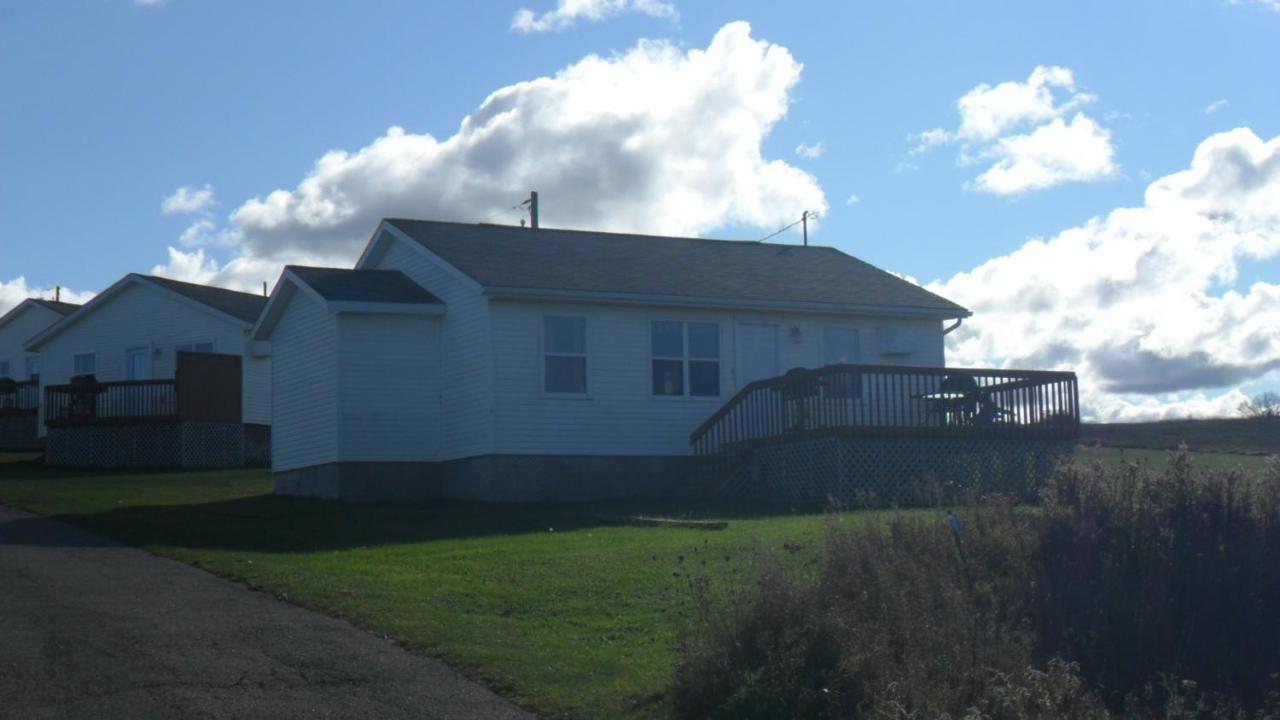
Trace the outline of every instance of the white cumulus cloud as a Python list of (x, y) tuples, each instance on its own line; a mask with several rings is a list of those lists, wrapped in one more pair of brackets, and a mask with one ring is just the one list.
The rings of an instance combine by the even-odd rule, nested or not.
[(1097, 98), (1078, 89), (1073, 73), (1069, 68), (1037, 66), (1024, 82), (1008, 81), (996, 85), (980, 84), (956, 101), (961, 123), (955, 130), (936, 128), (913, 135), (912, 155), (920, 155), (943, 145), (958, 145), (960, 166), (988, 165), (987, 169), (964, 186), (969, 189), (1003, 195), (1014, 195), (1067, 183), (1094, 181), (1113, 176), (1117, 172), (1110, 132), (1081, 109)]
[(826, 150), (823, 141), (819, 141), (811, 144), (801, 143), (794, 149), (797, 156), (807, 159), (815, 159), (822, 156)]
[(930, 285), (930, 289), (969, 307), (975, 315), (949, 336), (948, 361), (962, 365), (1076, 369), (1080, 375), (1083, 407), (1093, 418), (1114, 420), (1232, 413), (1242, 397), (1239, 386), (1274, 375), (1280, 368), (1280, 284), (1257, 282), (1246, 288), (1235, 288), (1242, 264), (1280, 256), (1280, 137), (1265, 141), (1246, 128), (1207, 137), (1196, 150), (1189, 168), (1150, 183), (1142, 206), (1118, 209), (1046, 239), (1033, 239), (1009, 255), (992, 259), (970, 271)]
[(674, 20), (678, 18), (678, 12), (673, 4), (659, 0), (558, 0), (557, 7), (540, 14), (526, 8), (519, 9), (512, 18), (511, 29), (523, 33), (537, 33), (564, 29), (573, 25), (579, 20), (600, 21), (615, 15), (632, 12), (654, 17)]
[[(468, 221), (499, 218), (512, 223), (519, 215), (510, 209), (531, 190), (539, 190), (543, 225), (683, 235), (732, 224), (772, 229), (791, 222), (803, 210), (826, 211), (826, 196), (813, 176), (794, 166), (762, 155), (763, 140), (786, 113), (802, 67), (785, 48), (754, 38), (747, 23), (732, 23), (719, 30), (706, 48), (685, 50), (663, 41), (642, 41), (629, 51), (610, 57), (589, 56), (554, 74), (498, 89), (464, 120), (455, 134), (443, 139), (394, 127), (362, 149), (326, 152), (297, 186), (250, 199), (230, 214), (237, 256), (223, 267), (207, 253), (171, 249), (169, 262), (156, 268), (163, 274), (255, 289), (267, 268), (300, 261), (350, 264), (380, 218), (395, 216)], [(198, 233), (222, 232), (202, 225)]]
[(214, 205), (214, 189), (207, 184), (200, 188), (185, 186), (180, 187), (172, 194), (164, 198), (161, 204), (162, 211), (166, 214), (190, 214), (206, 212)]

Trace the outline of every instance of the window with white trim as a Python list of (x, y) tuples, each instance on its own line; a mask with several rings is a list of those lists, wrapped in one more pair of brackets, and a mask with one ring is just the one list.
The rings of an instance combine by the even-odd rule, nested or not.
[(77, 375), (96, 373), (96, 353), (78, 353), (73, 356), (73, 374)]
[(714, 322), (691, 322), (656, 320), (651, 322), (652, 374), (652, 392), (656, 396), (720, 397), (720, 341), (719, 324)]
[(587, 360), (586, 321), (585, 317), (548, 315), (544, 317), (543, 351), (544, 355), (544, 389), (545, 393), (583, 395), (587, 394)]
[(40, 376), (40, 366), (39, 357), (27, 357), (25, 360), (25, 371), (26, 379), (32, 381), (38, 381)]
[[(859, 363), (861, 354), (859, 330), (853, 328), (829, 327), (823, 330), (824, 365), (851, 364)], [(861, 380), (858, 373), (838, 373), (830, 376), (832, 384), (830, 391), (833, 397), (861, 398)]]
[(201, 342), (199, 343), (182, 344), (175, 346), (175, 352), (213, 353), (213, 342)]

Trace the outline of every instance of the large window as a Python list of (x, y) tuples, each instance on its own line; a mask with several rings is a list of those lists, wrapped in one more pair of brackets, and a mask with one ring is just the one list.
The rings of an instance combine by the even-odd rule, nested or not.
[(720, 397), (720, 343), (719, 324), (711, 322), (653, 321), (651, 326), (652, 346), (652, 391), (655, 396), (675, 396)]
[[(855, 364), (860, 361), (860, 341), (858, 329), (834, 327), (824, 329), (824, 365)], [(861, 398), (861, 380), (857, 373), (848, 372), (832, 376), (831, 394), (836, 397), (853, 398)]]
[(80, 353), (73, 356), (73, 375), (91, 374), (96, 372), (96, 353)]
[(40, 365), (38, 357), (27, 357), (25, 360), (25, 374), (27, 379), (31, 381), (38, 381), (40, 376)]
[(584, 317), (562, 316), (545, 316), (543, 348), (544, 356), (544, 390), (548, 393), (585, 395), (587, 391), (587, 364), (586, 321)]

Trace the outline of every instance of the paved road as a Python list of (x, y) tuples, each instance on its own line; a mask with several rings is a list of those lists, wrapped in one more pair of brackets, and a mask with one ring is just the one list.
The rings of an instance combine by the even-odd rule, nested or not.
[(358, 718), (530, 718), (482, 687), (463, 679), (440, 662), (418, 657), (345, 623), (279, 601), (182, 564), (109, 542), (58, 522), (0, 507), (0, 718)]

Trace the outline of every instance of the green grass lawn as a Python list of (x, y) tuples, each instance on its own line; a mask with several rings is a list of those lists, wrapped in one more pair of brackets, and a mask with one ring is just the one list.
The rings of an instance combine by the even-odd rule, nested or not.
[[(274, 593), (290, 601), (337, 616), (445, 661), (545, 716), (647, 718), (667, 715), (665, 692), (676, 660), (673, 614), (679, 610), (686, 573), (750, 576), (753, 544), (803, 546), (796, 558), (812, 558), (831, 516), (745, 507), (684, 505), (678, 515), (729, 519), (725, 530), (637, 526), (600, 515), (675, 515), (672, 505), (514, 506), (455, 503), (348, 504), (272, 496), (267, 472), (123, 473), (53, 471), (32, 462), (34, 456), (0, 455), (0, 503), (54, 516), (109, 537), (193, 564)], [(1076, 458), (1110, 463), (1164, 463), (1166, 451), (1081, 448)], [(1204, 454), (1194, 461), (1206, 467), (1239, 464), (1256, 470), (1265, 459), (1255, 456)], [(839, 521), (859, 522), (884, 515), (866, 512), (841, 515)]]
[[(270, 496), (270, 477), (263, 471), (131, 474), (50, 471), (29, 463), (0, 464), (0, 502), (64, 519), (96, 532), (273, 592), (292, 602), (338, 616), (446, 661), (513, 699), (552, 717), (658, 717), (666, 715), (665, 692), (675, 660), (674, 631), (667, 614), (678, 610), (683, 573), (746, 574), (752, 543), (798, 543), (811, 553), (828, 520), (819, 514), (762, 516), (747, 509), (720, 508), (697, 513), (730, 518), (726, 530), (631, 526), (598, 519), (590, 513), (636, 511), (636, 506), (484, 506), (459, 503), (347, 504)], [(660, 514), (661, 506), (638, 509)]]

